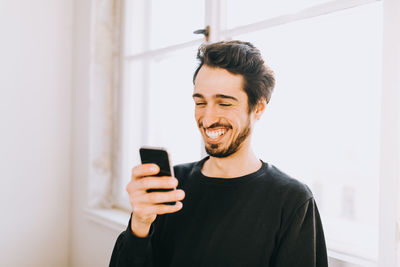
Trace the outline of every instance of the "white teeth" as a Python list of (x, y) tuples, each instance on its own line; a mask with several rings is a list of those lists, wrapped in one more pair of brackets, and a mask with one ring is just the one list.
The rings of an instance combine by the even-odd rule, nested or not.
[(206, 131), (207, 136), (213, 139), (215, 139), (224, 134), (225, 132), (225, 130), (221, 129), (217, 130), (213, 130), (215, 131), (207, 130)]

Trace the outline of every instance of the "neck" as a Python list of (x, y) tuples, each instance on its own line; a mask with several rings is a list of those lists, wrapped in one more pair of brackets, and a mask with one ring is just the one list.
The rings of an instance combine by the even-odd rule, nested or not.
[(210, 157), (204, 164), (202, 169), (202, 173), (207, 176), (211, 177), (222, 178), (231, 178), (243, 176), (252, 173), (256, 171), (260, 168), (262, 164), (260, 160), (256, 157), (253, 151), (250, 146), (243, 143), (244, 146), (237, 151), (233, 154), (229, 156), (224, 158)]

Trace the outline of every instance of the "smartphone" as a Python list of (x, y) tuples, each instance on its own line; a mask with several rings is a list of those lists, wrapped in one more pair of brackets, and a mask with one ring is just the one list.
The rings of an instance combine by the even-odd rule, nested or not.
[[(157, 147), (152, 147), (144, 146), (146, 147), (141, 147), (139, 151), (141, 159), (142, 164), (149, 163), (153, 163), (158, 165), (160, 169), (160, 172), (156, 175), (154, 176), (174, 176), (173, 169), (170, 163), (169, 155), (165, 148)], [(174, 190), (175, 189), (148, 189), (147, 192), (162, 192)], [(176, 202), (166, 202), (165, 204), (171, 205), (175, 205)]]

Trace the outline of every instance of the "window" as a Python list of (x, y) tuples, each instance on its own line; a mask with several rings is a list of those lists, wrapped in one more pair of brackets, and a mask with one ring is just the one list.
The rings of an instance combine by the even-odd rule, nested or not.
[[(201, 147), (200, 136), (194, 121), (192, 94), (192, 76), (196, 66), (195, 56), (199, 45), (204, 41), (201, 37), (193, 34), (194, 30), (204, 27), (205, 6), (204, 1), (189, 2), (177, 1), (147, 1), (135, 0), (125, 2), (124, 10), (125, 14), (123, 74), (122, 97), (122, 103), (121, 158), (121, 165), (120, 177), (114, 187), (114, 195), (118, 206), (129, 210), (129, 204), (125, 190), (132, 167), (140, 163), (139, 148), (143, 145), (166, 147), (170, 154), (172, 163), (176, 164), (198, 160), (201, 154)], [(171, 13), (164, 10), (185, 10), (185, 12), (178, 12), (171, 18)]]
[(124, 4), (122, 79), (121, 98), (121, 121), (118, 176), (114, 182), (114, 197), (116, 205), (122, 208), (129, 209), (125, 186), (129, 179), (132, 166), (139, 164), (138, 148), (143, 145), (163, 146), (169, 149), (174, 164), (198, 160), (204, 155), (201, 139), (194, 120), (192, 99), (192, 76), (197, 64), (195, 57), (198, 46), (204, 41), (192, 31), (211, 25), (211, 42), (226, 39), (239, 39), (252, 42), (260, 49), (268, 64), (276, 73), (277, 85), (263, 118), (256, 127), (253, 144), (260, 158), (275, 165), (292, 176), (308, 184), (316, 198), (323, 220), (329, 253), (331, 257), (363, 266), (378, 266), (379, 237), (380, 232), (379, 205), (382, 197), (379, 193), (381, 152), (382, 30), (382, 2), (370, 0), (338, 0), (264, 1), (248, 0), (245, 5), (240, 1), (231, 0), (179, 1), (162, 1), (126, 0)]
[(314, 193), (323, 219), (328, 246), (333, 251), (350, 253), (368, 262), (374, 262), (378, 259), (379, 199), (379, 176), (381, 64), (382, 32), (381, 3), (373, 3), (261, 30), (246, 34), (242, 34), (232, 37), (251, 41), (263, 51), (268, 51), (269, 61), (276, 73), (277, 79), (276, 91), (271, 99), (270, 106), (255, 132), (254, 144), (259, 154), (265, 159), (276, 164), (289, 173), (308, 184)]

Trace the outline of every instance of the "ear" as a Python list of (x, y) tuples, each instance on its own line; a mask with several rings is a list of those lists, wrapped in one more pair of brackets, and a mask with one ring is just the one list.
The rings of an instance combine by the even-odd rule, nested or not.
[(254, 110), (254, 117), (256, 120), (260, 119), (264, 112), (266, 108), (267, 104), (265, 100), (263, 99), (264, 100), (260, 100), (256, 106)]

